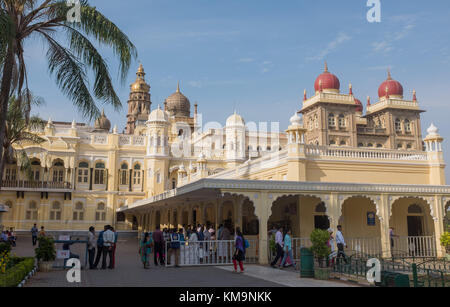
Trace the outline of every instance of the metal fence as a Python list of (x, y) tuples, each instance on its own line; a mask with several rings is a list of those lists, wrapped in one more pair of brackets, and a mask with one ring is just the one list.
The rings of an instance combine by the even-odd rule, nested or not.
[[(235, 240), (215, 240), (213, 241), (190, 241), (180, 242), (179, 252), (171, 248), (171, 244), (175, 242), (166, 242), (165, 247), (166, 263), (166, 267), (170, 267), (175, 265), (175, 257), (178, 252), (180, 266), (201, 266), (206, 265), (210, 266), (229, 265), (233, 264), (232, 259), (235, 249)], [(245, 263), (249, 263), (251, 264), (258, 263), (258, 247), (257, 240), (248, 239), (250, 247), (246, 249), (245, 259)]]

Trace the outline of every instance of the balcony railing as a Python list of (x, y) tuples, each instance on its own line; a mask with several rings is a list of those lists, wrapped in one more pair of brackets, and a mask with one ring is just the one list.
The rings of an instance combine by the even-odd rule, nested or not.
[(2, 188), (33, 189), (63, 189), (65, 190), (72, 189), (72, 184), (68, 182), (49, 182), (39, 181), (17, 180), (3, 180), (2, 183)]

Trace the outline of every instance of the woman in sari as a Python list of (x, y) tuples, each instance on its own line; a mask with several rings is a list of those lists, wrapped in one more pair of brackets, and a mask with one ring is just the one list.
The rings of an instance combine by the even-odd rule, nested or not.
[(153, 245), (152, 238), (148, 232), (146, 232), (143, 239), (140, 243), (140, 246), (139, 253), (144, 266), (144, 269), (149, 269), (148, 263), (149, 257), (151, 253), (152, 243)]

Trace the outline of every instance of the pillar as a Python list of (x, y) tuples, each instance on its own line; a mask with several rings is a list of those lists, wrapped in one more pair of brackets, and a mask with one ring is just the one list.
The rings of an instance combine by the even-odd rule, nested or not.
[(441, 197), (437, 195), (434, 198), (434, 202), (430, 205), (434, 207), (434, 211), (433, 209), (434, 215), (432, 216), (434, 223), (434, 227), (436, 246), (436, 255), (438, 258), (442, 258), (446, 256), (446, 252), (444, 248), (441, 244), (440, 239), (442, 235), (444, 232), (444, 225), (443, 221), (444, 217), (444, 205)]
[(217, 231), (219, 229), (219, 225), (222, 224), (222, 199), (217, 199), (215, 209), (215, 225)]
[(255, 208), (255, 213), (259, 220), (259, 233), (258, 252), (259, 262), (262, 266), (268, 264), (268, 228), (268, 221), (271, 214), (273, 201), (274, 201), (274, 196), (266, 192), (262, 193), (257, 193), (251, 197), (248, 198), (253, 201)]
[(391, 207), (388, 195), (381, 195), (380, 197), (377, 215), (380, 221), (381, 244), (382, 258), (389, 258), (392, 256), (391, 249), (390, 235), (389, 222), (391, 214)]
[(234, 212), (235, 221), (234, 222), (236, 228), (238, 227), (243, 231), (242, 225), (243, 221), (242, 215), (243, 203), (245, 200), (246, 199), (242, 197), (238, 197), (235, 201)]

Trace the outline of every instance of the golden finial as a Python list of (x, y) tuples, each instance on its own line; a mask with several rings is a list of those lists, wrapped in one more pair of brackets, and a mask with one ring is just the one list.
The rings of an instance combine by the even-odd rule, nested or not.
[(324, 72), (328, 72), (328, 68), (327, 61), (325, 61), (325, 63)]
[(178, 80), (177, 84), (177, 88), (176, 92), (179, 93), (180, 93), (180, 83)]
[(388, 73), (388, 77), (387, 80), (392, 80), (390, 69), (391, 68), (388, 68), (387, 73)]

